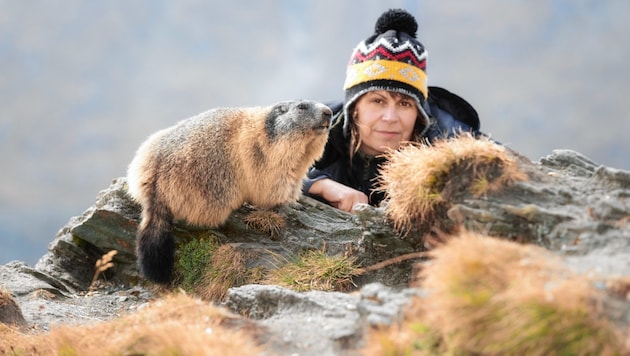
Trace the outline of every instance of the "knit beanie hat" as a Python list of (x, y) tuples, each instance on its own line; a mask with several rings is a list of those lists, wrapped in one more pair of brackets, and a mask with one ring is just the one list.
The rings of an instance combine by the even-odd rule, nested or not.
[(350, 113), (357, 99), (368, 91), (385, 90), (405, 94), (415, 99), (420, 113), (419, 118), (424, 127), (428, 126), (429, 120), (425, 108), (428, 91), (426, 69), (427, 53), (423, 45), (415, 38), (418, 25), (414, 17), (406, 11), (401, 9), (390, 9), (382, 14), (375, 23), (375, 33), (357, 45), (352, 54), (347, 68), (345, 84), (344, 121), (343, 131), (347, 135), (349, 131)]

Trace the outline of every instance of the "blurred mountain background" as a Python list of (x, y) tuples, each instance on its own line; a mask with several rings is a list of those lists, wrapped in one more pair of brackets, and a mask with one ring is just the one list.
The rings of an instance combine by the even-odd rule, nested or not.
[(342, 99), (345, 68), (353, 47), (372, 33), (375, 20), (387, 8), (405, 8), (416, 16), (420, 27), (418, 37), (429, 51), (429, 84), (447, 88), (470, 101), (480, 114), (483, 131), (535, 161), (557, 148), (574, 149), (600, 164), (630, 170), (629, 110), (630, 74), (626, 61), (630, 58), (630, 2), (613, 0), (344, 1), (332, 0), (303, 1), (279, 0), (226, 2), (193, 0), (80, 1), (0, 0), (0, 265), (15, 259), (34, 264), (69, 218), (80, 214), (94, 203), (96, 194), (114, 178), (126, 175), (126, 167), (140, 143), (152, 132), (213, 107), (266, 105), (283, 100), (302, 98), (324, 101)]

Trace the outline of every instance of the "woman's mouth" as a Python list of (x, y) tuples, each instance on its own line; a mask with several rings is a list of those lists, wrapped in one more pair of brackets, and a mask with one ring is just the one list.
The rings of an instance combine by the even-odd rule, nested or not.
[(377, 134), (388, 137), (394, 137), (400, 135), (400, 133), (396, 131), (376, 131)]

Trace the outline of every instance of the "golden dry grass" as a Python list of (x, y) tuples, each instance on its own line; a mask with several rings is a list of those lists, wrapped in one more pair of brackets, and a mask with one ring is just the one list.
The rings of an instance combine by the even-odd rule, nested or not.
[(420, 272), (419, 286), (428, 292), (428, 297), (416, 299), (413, 306), (407, 310), (407, 318), (401, 326), (373, 332), (365, 354), (394, 355), (417, 354), (483, 354), (546, 355), (559, 354), (582, 355), (619, 355), (630, 350), (624, 350), (617, 331), (602, 316), (600, 309), (601, 294), (587, 277), (570, 272), (549, 252), (541, 248), (463, 232), (459, 237), (450, 239), (446, 245), (431, 251), (434, 260)]
[(216, 301), (222, 301), (227, 294), (228, 289), (233, 287), (260, 281), (262, 272), (260, 269), (251, 269), (247, 268), (243, 254), (231, 246), (226, 244), (219, 247), (213, 252), (210, 263), (207, 267), (205, 272), (198, 285), (195, 289), (195, 293), (205, 300)]
[[(486, 138), (475, 138), (468, 134), (463, 134), (455, 139), (438, 141), (432, 146), (418, 144), (405, 146), (399, 150), (388, 152), (388, 161), (380, 171), (379, 187), (385, 191), (388, 202), (386, 213), (398, 230), (407, 231), (412, 228), (428, 224), (442, 231), (451, 231), (450, 226), (439, 224), (440, 219), (444, 219), (450, 200), (465, 195), (481, 196), (488, 193), (498, 191), (515, 181), (524, 180), (528, 177), (519, 170), (515, 160), (504, 147), (494, 143)], [(419, 227), (425, 231), (432, 229)]]
[(22, 350), (28, 350), (23, 352), (23, 354), (33, 354), (28, 349), (29, 342), (32, 337), (31, 335), (28, 335), (21, 332), (15, 327), (10, 326), (0, 323), (0, 354), (3, 355), (19, 354), (13, 351), (14, 347), (18, 347)]
[(242, 253), (229, 244), (221, 244), (214, 238), (202, 238), (200, 239), (193, 239), (183, 244), (179, 251), (176, 270), (178, 278), (175, 284), (189, 293), (209, 301), (219, 302), (223, 300), (229, 288), (251, 283), (257, 283), (263, 278), (264, 268), (260, 267), (254, 268), (248, 268), (245, 263), (245, 258)]
[(277, 238), (286, 226), (286, 221), (282, 215), (271, 210), (254, 210), (247, 215), (243, 219), (247, 226), (251, 228), (267, 234), (272, 238)]
[(278, 268), (269, 271), (263, 282), (265, 284), (279, 285), (297, 291), (307, 291), (311, 290), (330, 291), (348, 291), (353, 285), (352, 278), (358, 269), (354, 259), (342, 256), (328, 256), (323, 250), (309, 250), (304, 252), (294, 260), (285, 260), (281, 261), (282, 257), (278, 255), (277, 263), (279, 264)]
[(0, 324), (0, 354), (31, 355), (199, 355), (234, 354), (253, 355), (262, 353), (262, 348), (254, 341), (254, 336), (243, 329), (237, 330), (221, 326), (228, 321), (239, 318), (209, 304), (179, 293), (157, 301), (136, 313), (112, 321), (80, 326), (56, 326), (48, 333), (36, 335), (24, 334)]
[(95, 288), (96, 281), (97, 281), (100, 274), (104, 272), (110, 268), (114, 267), (114, 263), (112, 262), (113, 258), (118, 252), (117, 250), (111, 250), (103, 255), (101, 258), (96, 261), (95, 266), (95, 272), (89, 288), (91, 290)]

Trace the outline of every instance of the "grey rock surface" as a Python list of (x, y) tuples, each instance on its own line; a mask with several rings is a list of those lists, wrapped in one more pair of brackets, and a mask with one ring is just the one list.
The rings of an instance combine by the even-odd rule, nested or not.
[(408, 304), (413, 296), (421, 296), (420, 291), (415, 289), (396, 290), (378, 283), (365, 285), (358, 293), (325, 292), (315, 291), (300, 293), (276, 286), (248, 285), (230, 289), (224, 305), (238, 314), (244, 315), (259, 322), (270, 330), (270, 337), (265, 341), (271, 345), (273, 349), (303, 355), (321, 355), (346, 353), (350, 350), (361, 348), (366, 330), (369, 326), (388, 325), (401, 318), (404, 306)]
[(152, 298), (153, 294), (142, 287), (125, 285), (110, 286), (93, 292), (69, 290), (60, 282), (50, 275), (37, 270), (19, 261), (14, 261), (0, 267), (0, 279), (2, 287), (11, 292), (13, 298), (17, 301), (29, 327), (34, 330), (49, 330), (50, 327), (58, 324), (71, 325), (81, 324), (89, 322), (104, 321), (119, 317), (125, 313), (132, 312)]
[(519, 183), (495, 196), (462, 199), (453, 203), (448, 215), (454, 220), (460, 221), (468, 230), (480, 232), (488, 235), (536, 244), (547, 248), (566, 258), (567, 262), (579, 272), (594, 272), (604, 276), (621, 275), (626, 276), (630, 275), (630, 192), (630, 172), (597, 165), (586, 157), (572, 150), (556, 150), (534, 163), (521, 158), (518, 166), (528, 174), (530, 180)]

